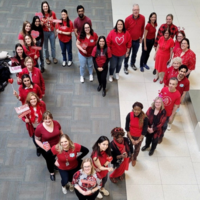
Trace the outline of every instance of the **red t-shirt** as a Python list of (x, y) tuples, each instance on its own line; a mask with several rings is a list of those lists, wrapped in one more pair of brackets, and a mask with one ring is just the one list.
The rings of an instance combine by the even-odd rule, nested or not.
[[(74, 150), (70, 149), (69, 151), (62, 151), (62, 153), (60, 153), (56, 150), (56, 146), (54, 145), (51, 149), (52, 153), (57, 156), (59, 165), (61, 166), (57, 167), (62, 170), (69, 170), (74, 169), (78, 166), (77, 153), (80, 152), (81, 148), (81, 145), (76, 143), (74, 143), (75, 148)], [(67, 166), (66, 164), (67, 162)]]
[(57, 144), (59, 141), (61, 133), (60, 134), (61, 127), (59, 123), (57, 121), (53, 120), (54, 128), (53, 127), (53, 132), (49, 132), (44, 128), (43, 124), (38, 125), (35, 131), (35, 136), (41, 138), (41, 141), (42, 143), (47, 141), (50, 145), (51, 147)]
[(80, 34), (82, 30), (83, 26), (86, 22), (89, 23), (92, 28), (92, 23), (89, 17), (85, 16), (82, 20), (80, 17), (77, 17), (74, 21), (74, 28), (77, 29), (77, 33)]
[(106, 39), (106, 40), (108, 47), (110, 47), (112, 54), (113, 55), (118, 56), (122, 56), (126, 54), (128, 48), (130, 49), (132, 45), (132, 42), (131, 37), (128, 31), (119, 33), (117, 31), (116, 33), (114, 29), (112, 30), (111, 30)]
[(172, 113), (174, 106), (175, 105), (180, 105), (180, 100), (181, 96), (179, 91), (177, 90), (174, 92), (170, 92), (168, 87), (164, 87), (159, 94), (160, 95), (162, 96), (163, 101), (165, 108), (167, 117), (170, 117)]
[(180, 81), (178, 81), (178, 84), (176, 88), (180, 93), (182, 97), (183, 92), (185, 91), (189, 91), (190, 82), (189, 81), (187, 77), (185, 77)]
[(24, 38), (23, 34), (19, 33), (18, 38), (18, 40), (23, 40), (24, 42)]
[(93, 36), (91, 35), (89, 39), (86, 37), (84, 38), (86, 39), (80, 39), (80, 37), (79, 35), (77, 39), (80, 41), (81, 44), (79, 45), (83, 46), (81, 47), (87, 51), (87, 54), (85, 54), (81, 51), (79, 49), (80, 54), (81, 54), (86, 57), (91, 57), (92, 51), (94, 47), (95, 46), (98, 39), (98, 35), (94, 32), (93, 31)]
[[(73, 32), (73, 24), (71, 20), (70, 23), (70, 27), (67, 26), (67, 22), (65, 21), (63, 21), (63, 25), (61, 24), (56, 24), (56, 29), (58, 29), (63, 32)], [(70, 35), (58, 34), (58, 37), (60, 41), (66, 43), (70, 41), (72, 37), (72, 35)]]
[(148, 31), (147, 34), (146, 38), (149, 39), (155, 39), (156, 30), (156, 26), (152, 26), (152, 24), (151, 23), (147, 23), (146, 27), (144, 28)]
[(177, 69), (176, 71), (172, 65), (171, 67), (169, 67), (165, 73), (163, 81), (164, 81), (164, 85), (167, 86), (169, 85), (169, 82), (170, 78), (175, 77), (177, 77), (179, 70)]
[(181, 49), (181, 44), (179, 43), (182, 43), (177, 41), (177, 39), (174, 44), (173, 53), (175, 54), (178, 49)]
[(45, 18), (41, 18), (43, 19), (41, 20), (44, 24), (43, 25), (43, 31), (49, 32), (50, 31), (54, 31), (55, 24), (53, 23), (53, 19), (56, 19), (56, 15), (54, 11), (52, 11), (52, 15), (50, 18), (49, 14), (45, 14)]
[(103, 49), (101, 49), (101, 52), (99, 57), (98, 55), (97, 58), (96, 56), (97, 47), (95, 46), (93, 49), (92, 53), (92, 57), (95, 57), (96, 62), (98, 66), (99, 67), (103, 67), (104, 63), (106, 62), (107, 58), (111, 58), (112, 56), (111, 51), (109, 47), (107, 47), (107, 56), (103, 53)]

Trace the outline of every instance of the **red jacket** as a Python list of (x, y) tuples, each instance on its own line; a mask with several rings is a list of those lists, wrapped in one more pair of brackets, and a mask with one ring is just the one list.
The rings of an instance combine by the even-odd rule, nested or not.
[[(43, 96), (45, 93), (45, 83), (42, 75), (39, 69), (35, 67), (33, 67), (32, 72), (32, 82), (36, 84), (40, 87), (42, 94)], [(29, 72), (27, 68), (22, 69), (22, 72), (19, 73), (18, 77), (21, 79), (22, 75), (25, 74), (29, 74)], [(18, 82), (17, 82), (20, 86), (22, 83)]]
[[(34, 133), (34, 128), (31, 122), (30, 123), (26, 123), (26, 127), (29, 133), (29, 136), (32, 137)], [(43, 114), (46, 110), (46, 106), (45, 102), (41, 101), (40, 102), (41, 114)], [(25, 122), (26, 117), (25, 116), (21, 118), (23, 119), (22, 120)], [(30, 116), (28, 113), (27, 117), (29, 120), (30, 122)]]

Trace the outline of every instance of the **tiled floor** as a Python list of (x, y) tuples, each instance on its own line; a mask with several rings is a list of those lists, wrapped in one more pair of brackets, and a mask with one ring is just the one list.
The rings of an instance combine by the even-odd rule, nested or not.
[[(177, 115), (173, 124), (171, 132), (167, 130), (163, 143), (157, 147), (156, 151), (152, 157), (148, 157), (148, 151), (144, 152), (140, 152), (136, 166), (134, 168), (130, 166), (129, 170), (126, 174), (126, 178), (127, 196), (128, 200), (175, 200), (179, 199), (190, 200), (200, 200), (200, 152), (196, 143), (190, 118), (185, 105), (181, 105), (180, 111)], [(174, 24), (185, 28), (185, 32), (190, 41), (191, 49), (196, 53), (197, 59), (196, 70), (191, 75), (190, 79), (191, 85), (190, 89), (200, 89), (200, 47), (200, 42), (199, 38), (200, 28), (200, 0), (141, 0), (137, 1), (140, 6), (140, 13), (146, 16), (146, 22), (151, 12), (156, 12), (158, 16), (158, 27), (165, 22), (165, 16), (171, 12), (174, 16)], [(121, 126), (125, 127), (125, 118), (127, 114), (132, 108), (132, 104), (136, 101), (141, 101), (144, 105), (145, 112), (151, 104), (152, 100), (157, 96), (158, 92), (162, 87), (159, 83), (153, 83), (153, 76), (152, 72), (154, 65), (153, 57), (155, 52), (153, 49), (148, 63), (151, 69), (143, 73), (138, 70), (134, 71), (130, 68), (130, 73), (127, 77), (121, 69), (120, 78), (118, 84), (120, 108), (121, 120)], [(113, 25), (119, 19), (124, 19), (132, 13), (132, 6), (135, 1), (129, 0), (124, 1), (118, 0), (112, 0), (113, 18)], [(141, 54), (141, 46), (137, 57), (136, 66), (139, 66), (139, 61)]]

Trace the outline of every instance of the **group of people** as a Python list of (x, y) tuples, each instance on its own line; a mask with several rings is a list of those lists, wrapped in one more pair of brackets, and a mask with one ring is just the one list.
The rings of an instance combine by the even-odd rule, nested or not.
[[(110, 32), (107, 37), (97, 35), (92, 28), (92, 23), (90, 19), (84, 15), (84, 7), (80, 5), (77, 8), (78, 17), (72, 22), (69, 17), (66, 9), (61, 10), (61, 19), (57, 20), (55, 12), (50, 9), (48, 2), (44, 1), (41, 5), (41, 12), (34, 16), (32, 23), (25, 21), (22, 30), (18, 36), (19, 42), (15, 47), (15, 59), (12, 64), (13, 66), (21, 65), (23, 71), (16, 75), (19, 86), (19, 94), (14, 90), (14, 95), (21, 101), (22, 105), (27, 104), (31, 112), (22, 118), (26, 125), (29, 134), (36, 148), (37, 157), (41, 155), (45, 158), (51, 181), (56, 181), (55, 170), (59, 171), (61, 178), (62, 192), (67, 195), (67, 187), (72, 193), (73, 189), (79, 199), (94, 199), (109, 195), (109, 191), (104, 188), (108, 178), (108, 173), (112, 172), (109, 176), (110, 180), (114, 183), (123, 180), (125, 171), (128, 170), (130, 161), (134, 167), (135, 166), (142, 142), (145, 136), (145, 144), (141, 150), (144, 151), (150, 148), (149, 155), (153, 155), (157, 145), (162, 142), (166, 129), (170, 130), (173, 121), (177, 111), (186, 94), (189, 89), (189, 82), (188, 78), (191, 72), (195, 67), (196, 58), (194, 52), (190, 48), (189, 40), (185, 36), (185, 32), (177, 28), (173, 23), (173, 15), (167, 15), (165, 24), (161, 25), (156, 36), (157, 16), (154, 12), (150, 14), (147, 25), (145, 27), (145, 17), (139, 13), (139, 4), (133, 5), (133, 13), (124, 20), (119, 19), (114, 27)], [(83, 158), (89, 153), (89, 149), (80, 144), (73, 142), (68, 135), (63, 133), (60, 123), (53, 119), (52, 113), (46, 109), (46, 104), (42, 99), (45, 94), (45, 83), (42, 74), (45, 70), (44, 65), (44, 55), (48, 66), (51, 62), (48, 47), (48, 41), (50, 41), (53, 64), (57, 63), (55, 47), (55, 39), (58, 34), (58, 36), (63, 58), (63, 67), (72, 65), (73, 61), (72, 48), (72, 31), (75, 34), (80, 64), (80, 83), (84, 82), (85, 67), (87, 67), (89, 74), (89, 80), (93, 82), (93, 65), (96, 71), (99, 83), (97, 90), (99, 91), (103, 88), (102, 96), (106, 96), (106, 84), (107, 74), (109, 70), (109, 81), (112, 82), (114, 73), (117, 81), (119, 78), (119, 73), (124, 60), (124, 73), (129, 75), (128, 66), (128, 60), (131, 55), (131, 66), (133, 70), (137, 70), (135, 63), (138, 50), (141, 42), (142, 44), (142, 54), (140, 60), (140, 71), (144, 73), (144, 69), (150, 69), (147, 63), (152, 48), (155, 47), (155, 69), (153, 73), (158, 75), (153, 81), (156, 82), (160, 77), (160, 84), (164, 83), (164, 86), (147, 111), (143, 112), (143, 106), (141, 102), (135, 102), (132, 107), (132, 111), (126, 117), (125, 131), (120, 127), (115, 127), (111, 131), (112, 142), (105, 136), (101, 136), (93, 146), (90, 158)], [(39, 68), (38, 59), (40, 58), (41, 63)], [(175, 36), (177, 41), (172, 40)]]

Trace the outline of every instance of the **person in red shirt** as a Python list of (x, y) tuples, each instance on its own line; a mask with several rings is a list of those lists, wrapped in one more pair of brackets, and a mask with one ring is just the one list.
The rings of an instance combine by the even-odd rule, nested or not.
[(43, 123), (39, 124), (36, 129), (35, 132), (35, 141), (40, 148), (40, 151), (42, 155), (46, 161), (48, 170), (50, 174), (50, 179), (53, 181), (55, 181), (54, 167), (55, 160), (55, 156), (52, 154), (51, 150), (51, 146), (52, 147), (58, 143), (61, 135), (63, 135), (63, 132), (60, 125), (58, 121), (53, 120), (53, 118), (52, 114), (48, 111), (47, 111), (43, 113), (43, 115), (42, 119)]
[[(139, 47), (139, 46), (142, 41), (144, 31), (145, 21), (145, 17), (142, 15), (138, 13), (140, 13), (140, 9), (138, 4), (134, 4), (132, 9), (133, 13), (125, 19), (125, 27), (130, 34), (132, 39), (132, 50), (131, 63), (131, 68), (132, 66), (133, 70), (137, 70), (137, 67), (135, 66), (136, 58)], [(127, 56), (124, 61), (124, 70), (125, 74), (128, 74), (128, 63), (129, 57), (130, 56)], [(129, 52), (129, 55), (130, 55), (131, 52)]]
[(184, 32), (185, 31), (181, 30), (177, 33), (176, 38), (176, 40), (174, 44), (173, 52), (175, 55), (175, 52), (179, 49), (181, 49), (181, 41), (186, 37)]
[(148, 71), (150, 69), (148, 65), (147, 64), (148, 59), (153, 46), (155, 41), (156, 28), (157, 24), (157, 14), (154, 12), (150, 14), (148, 23), (147, 24), (145, 28), (144, 34), (144, 38), (142, 44), (142, 52), (140, 62), (140, 71), (143, 72), (145, 67)]
[(31, 80), (30, 76), (27, 74), (23, 74), (21, 80), (22, 80), (22, 84), (20, 86), (18, 90), (19, 90), (19, 94), (15, 91), (13, 91), (14, 96), (22, 102), (22, 105), (26, 103), (25, 102), (27, 96), (29, 92), (33, 92), (36, 93), (39, 98), (42, 99), (42, 92), (40, 88), (37, 84), (34, 84)]
[(164, 86), (168, 86), (169, 84), (169, 82), (170, 78), (175, 77), (177, 77), (179, 71), (179, 67), (180, 67), (182, 63), (182, 59), (179, 57), (175, 57), (177, 58), (173, 58), (171, 64), (172, 62), (172, 66), (166, 69), (168, 70), (166, 71), (163, 79), (164, 85)]
[(83, 26), (86, 22), (90, 24), (90, 27), (92, 27), (92, 23), (90, 18), (84, 15), (85, 10), (83, 6), (82, 5), (78, 5), (77, 8), (78, 17), (74, 20), (74, 32), (77, 39), (80, 34), (82, 30)]
[(31, 23), (29, 21), (25, 21), (23, 24), (22, 30), (21, 31), (18, 36), (19, 43), (22, 45), (24, 45), (25, 37), (25, 35), (30, 35), (31, 33)]
[(69, 68), (72, 64), (72, 40), (73, 24), (71, 20), (70, 20), (68, 15), (67, 10), (63, 9), (61, 12), (61, 17), (62, 23), (57, 24), (56, 26), (56, 30), (58, 34), (58, 37), (60, 45), (62, 51), (63, 59), (63, 67), (65, 67), (67, 62), (66, 51), (67, 49), (68, 55), (68, 66)]
[[(62, 180), (61, 179), (62, 190), (64, 194), (68, 194), (67, 193), (66, 185), (69, 184), (69, 190), (72, 192), (74, 189), (73, 185), (71, 184), (74, 173), (78, 171), (80, 168), (82, 160), (81, 160), (84, 156), (88, 154), (89, 150), (85, 147), (79, 144), (75, 143), (72, 142), (68, 135), (64, 134), (60, 137), (60, 138), (59, 142), (51, 148), (51, 153), (52, 151), (53, 155), (57, 156), (57, 161), (56, 159), (55, 165), (57, 166)], [(81, 155), (77, 155), (78, 153), (82, 153)]]
[(167, 128), (168, 123), (170, 124), (173, 120), (175, 114), (180, 104), (181, 97), (180, 93), (176, 88), (178, 84), (178, 81), (176, 77), (171, 77), (169, 81), (169, 86), (167, 87), (163, 87), (163, 89), (159, 92), (159, 96), (163, 99), (164, 107), (165, 105), (166, 114), (167, 118), (165, 124), (164, 123), (162, 130), (163, 128), (163, 133), (162, 137), (160, 137), (159, 143), (163, 142), (162, 141), (162, 139)]
[(55, 23), (53, 23), (53, 20), (56, 19), (56, 15), (54, 11), (51, 10), (49, 5), (47, 1), (43, 1), (41, 4), (41, 12), (43, 15), (43, 17), (41, 21), (41, 25), (43, 26), (44, 36), (44, 51), (46, 60), (46, 64), (51, 64), (51, 62), (49, 58), (50, 57), (48, 47), (48, 40), (50, 41), (51, 49), (51, 55), (53, 59), (53, 63), (56, 64), (57, 64), (58, 60), (56, 58), (55, 40), (55, 39), (57, 36), (56, 32), (55, 31)]
[(107, 45), (106, 40), (104, 36), (100, 36), (98, 39), (97, 44), (93, 49), (92, 53), (93, 59), (94, 67), (96, 71), (99, 84), (97, 91), (101, 91), (102, 87), (103, 87), (102, 97), (106, 96), (106, 85), (107, 81), (106, 81), (108, 69), (108, 65), (109, 61), (112, 56), (110, 48)]
[(163, 36), (159, 39), (158, 46), (156, 50), (154, 58), (155, 62), (155, 68), (157, 71), (157, 77), (152, 81), (155, 82), (160, 78), (160, 84), (164, 83), (163, 82), (163, 79), (164, 75), (167, 70), (167, 64), (170, 63), (172, 57), (174, 42), (172, 38), (170, 36), (170, 30), (165, 29), (163, 35), (165, 36)]
[(40, 88), (42, 92), (42, 96), (46, 95), (45, 94), (45, 83), (42, 75), (39, 69), (35, 67), (33, 67), (33, 61), (31, 57), (26, 57), (24, 63), (26, 67), (27, 68), (22, 69), (22, 72), (20, 72), (17, 79), (17, 83), (20, 85), (22, 83), (22, 79), (21, 78), (23, 74), (29, 74), (31, 79), (33, 83), (37, 84)]
[(109, 194), (109, 191), (108, 191), (104, 188), (107, 181), (108, 176), (108, 172), (114, 171), (113, 170), (113, 168), (108, 166), (108, 165), (112, 160), (111, 154), (110, 143), (109, 139), (105, 136), (100, 136), (98, 140), (95, 143), (93, 147), (92, 146), (93, 151), (91, 155), (93, 162), (94, 167), (97, 172), (98, 172), (102, 179), (102, 186), (98, 195), (97, 198), (102, 199), (103, 197), (101, 193), (102, 193), (106, 196), (110, 195)]
[(174, 57), (180, 57), (182, 60), (182, 64), (187, 66), (188, 68), (188, 70), (186, 74), (186, 77), (189, 78), (189, 76), (191, 72), (191, 71), (195, 69), (196, 61), (196, 55), (190, 48), (190, 44), (188, 39), (186, 38), (184, 38), (181, 42), (181, 49), (177, 49), (177, 50), (174, 55)]
[(33, 41), (33, 39), (30, 35), (26, 35), (25, 38), (25, 40), (23, 48), (26, 55), (32, 58), (34, 62), (34, 66), (38, 68), (38, 63), (37, 61), (40, 56), (39, 50), (33, 48), (35, 47), (36, 47), (36, 46)]
[(139, 153), (141, 144), (142, 144), (143, 138), (146, 135), (148, 126), (148, 119), (146, 115), (142, 110), (143, 108), (143, 104), (139, 102), (135, 102), (132, 107), (133, 108), (132, 112), (129, 113), (126, 118), (125, 130), (127, 131), (127, 135), (128, 137), (131, 141), (135, 148), (132, 161), (132, 166), (135, 166), (136, 164), (137, 157)]
[(76, 45), (79, 51), (78, 54), (80, 65), (80, 82), (83, 83), (84, 83), (85, 66), (87, 65), (87, 66), (89, 73), (89, 81), (92, 82), (93, 80), (93, 62), (92, 51), (96, 44), (98, 39), (98, 36), (93, 30), (89, 23), (86, 22), (84, 25), (80, 35), (78, 37), (76, 43)]
[(117, 81), (119, 78), (119, 74), (123, 60), (124, 58), (128, 56), (130, 51), (131, 45), (131, 37), (129, 33), (125, 28), (125, 25), (123, 20), (119, 19), (116, 23), (116, 24), (113, 30), (111, 30), (107, 37), (106, 42), (107, 40), (107, 46), (111, 49), (112, 55), (111, 62), (110, 60), (109, 81), (112, 82), (113, 80), (113, 76), (115, 69), (116, 71), (115, 75)]

